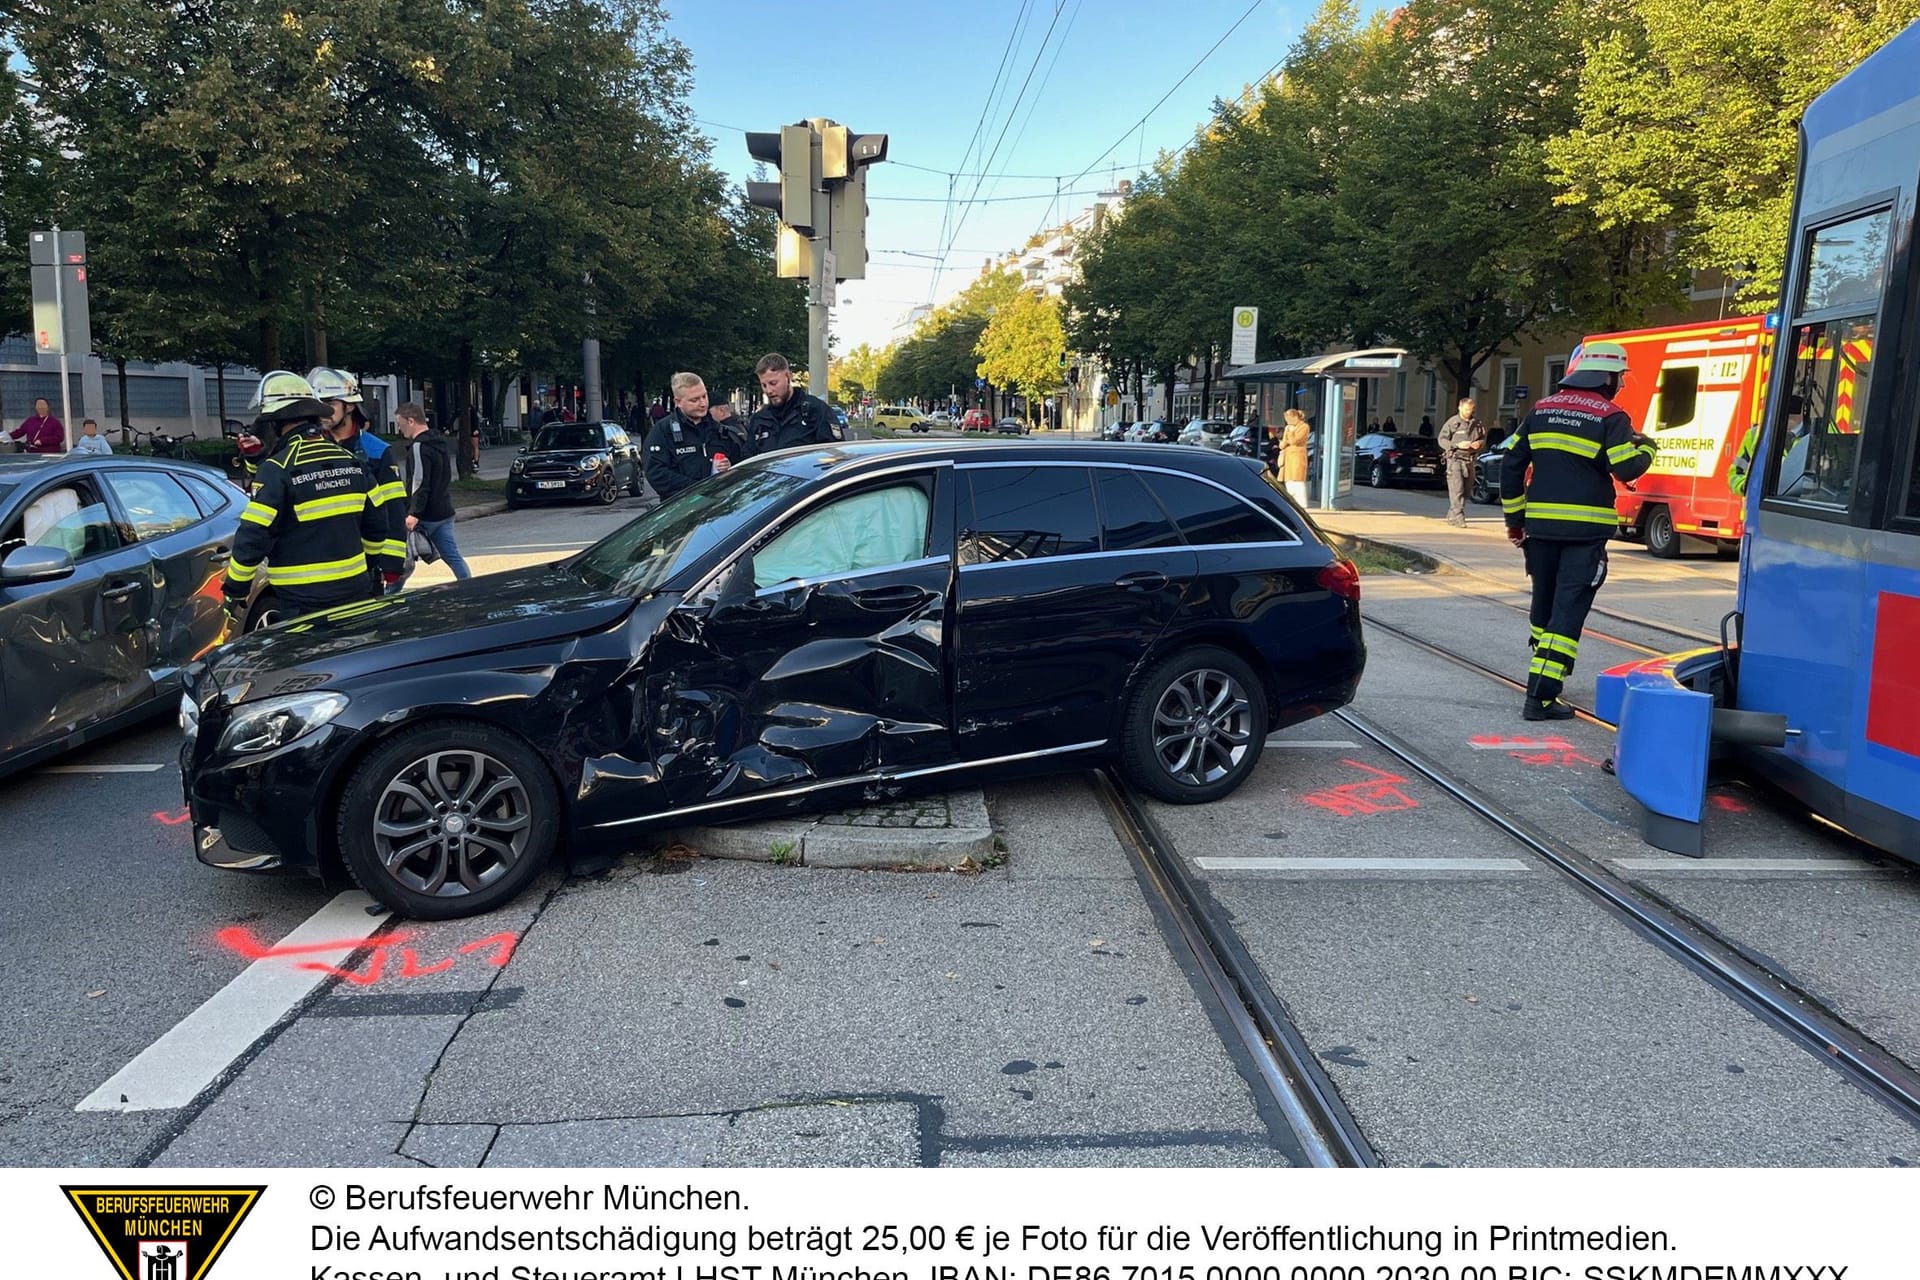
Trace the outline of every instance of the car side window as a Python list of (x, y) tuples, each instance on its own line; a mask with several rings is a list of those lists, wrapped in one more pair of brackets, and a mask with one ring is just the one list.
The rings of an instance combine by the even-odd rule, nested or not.
[(226, 508), (230, 495), (239, 492), (229, 486), (224, 493), (221, 486), (195, 476), (179, 477), (192, 494), (203, 514), (211, 516)]
[(170, 476), (156, 472), (136, 471), (107, 472), (103, 478), (127, 512), (135, 539), (148, 540), (188, 527), (203, 518), (189, 493)]
[(105, 503), (86, 481), (58, 484), (36, 495), (27, 504), (20, 518), (0, 536), (0, 552), (24, 545), (55, 547), (66, 551), (77, 562), (118, 549), (127, 543)]
[(1189, 543), (1196, 545), (1267, 543), (1293, 540), (1274, 521), (1257, 512), (1246, 502), (1222, 490), (1196, 480), (1155, 472), (1143, 474), (1147, 486), (1171, 514)]
[(1180, 546), (1183, 540), (1164, 510), (1134, 472), (1120, 468), (1101, 468), (1094, 471), (1100, 504), (1104, 545), (1107, 551), (1139, 550)]
[(962, 564), (979, 564), (1096, 552), (1100, 549), (1100, 529), (1088, 468), (1076, 466), (986, 467), (970, 471), (971, 515), (963, 517)]
[(832, 501), (805, 514), (753, 554), (755, 587), (764, 588), (788, 581), (829, 579), (922, 559), (926, 552), (931, 504), (927, 491), (918, 483), (900, 483), (856, 493)]

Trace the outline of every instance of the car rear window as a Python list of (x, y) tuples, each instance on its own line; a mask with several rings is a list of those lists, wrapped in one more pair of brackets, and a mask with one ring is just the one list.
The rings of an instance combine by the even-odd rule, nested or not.
[(1045, 467), (991, 467), (970, 472), (972, 515), (965, 523), (961, 549), (962, 563), (990, 563), (1093, 552), (1100, 550), (1100, 530), (1088, 469), (1076, 466)]
[(1163, 508), (1133, 472), (1116, 468), (1101, 468), (1094, 472), (1100, 501), (1105, 549), (1109, 551), (1136, 550), (1180, 546), (1183, 541)]
[(1272, 520), (1256, 511), (1245, 502), (1222, 490), (1196, 480), (1150, 471), (1142, 477), (1153, 493), (1168, 510), (1189, 542), (1196, 545), (1266, 543), (1291, 540)]

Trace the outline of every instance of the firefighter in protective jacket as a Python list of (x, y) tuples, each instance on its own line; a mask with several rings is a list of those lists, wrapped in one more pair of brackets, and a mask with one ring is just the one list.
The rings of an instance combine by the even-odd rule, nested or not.
[[(315, 393), (327, 408), (326, 429), (331, 439), (359, 459), (372, 485), (368, 503), (378, 511), (387, 530), (382, 549), (391, 559), (404, 564), (407, 544), (406, 514), (407, 494), (399, 475), (392, 450), (381, 438), (364, 429), (367, 422), (360, 408), (363, 398), (355, 376), (330, 367), (320, 366), (309, 371), (307, 378)], [(398, 590), (402, 579), (395, 577), (383, 583), (388, 590)]]
[(329, 439), (320, 423), (326, 411), (306, 379), (283, 369), (263, 376), (253, 403), (263, 433), (277, 434), (277, 441), (258, 468), (255, 492), (242, 514), (223, 588), (231, 611), (244, 615), (249, 594), (262, 574), (271, 602), (256, 612), (282, 619), (309, 611), (378, 597), (382, 574), (398, 574), (403, 566), (387, 552), (385, 514), (369, 502), (372, 485), (358, 458)]
[(1532, 657), (1523, 714), (1526, 720), (1564, 720), (1576, 713), (1559, 698), (1577, 657), (1585, 619), (1607, 572), (1607, 542), (1617, 528), (1613, 478), (1629, 484), (1649, 470), (1656, 449), (1613, 400), (1628, 367), (1625, 348), (1614, 342), (1592, 342), (1577, 350), (1556, 393), (1539, 401), (1509, 443), (1501, 474), (1501, 497), (1509, 539), (1522, 548), (1533, 589), (1530, 612)]

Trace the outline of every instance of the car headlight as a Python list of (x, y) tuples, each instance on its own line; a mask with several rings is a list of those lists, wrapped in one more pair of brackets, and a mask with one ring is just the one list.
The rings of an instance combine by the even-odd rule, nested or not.
[(184, 693), (179, 701), (178, 722), (185, 738), (191, 739), (197, 736), (200, 718), (200, 711), (198, 706), (190, 695)]
[(590, 472), (597, 468), (601, 460), (598, 456), (583, 459), (578, 463), (579, 470), (583, 472)]
[(348, 706), (348, 697), (336, 692), (309, 692), (270, 699), (239, 709), (221, 737), (219, 751), (237, 754), (251, 754), (277, 749), (317, 729), (337, 717)]
[(510, 465), (510, 474), (517, 475), (523, 473), (525, 462), (524, 458), (515, 458)]

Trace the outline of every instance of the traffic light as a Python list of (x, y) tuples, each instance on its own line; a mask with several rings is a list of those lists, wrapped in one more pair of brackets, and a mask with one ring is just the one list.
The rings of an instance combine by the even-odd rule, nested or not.
[(747, 148), (751, 157), (778, 169), (779, 182), (747, 182), (748, 203), (776, 211), (782, 223), (777, 259), (779, 276), (809, 278), (831, 253), (837, 280), (865, 279), (866, 166), (886, 160), (887, 134), (853, 134), (849, 128), (824, 118), (782, 127), (778, 132), (747, 132)]
[(749, 204), (775, 210), (786, 225), (808, 232), (813, 231), (814, 215), (812, 193), (818, 185), (812, 129), (804, 122), (796, 125), (784, 126), (776, 133), (750, 133), (746, 135), (749, 153), (755, 159), (773, 165), (779, 174), (779, 182), (748, 182), (747, 187)]

